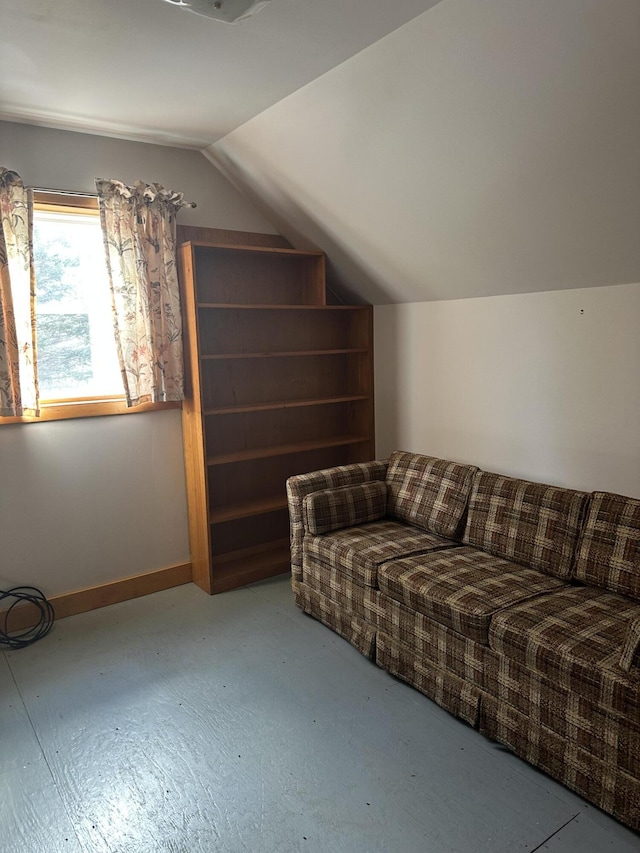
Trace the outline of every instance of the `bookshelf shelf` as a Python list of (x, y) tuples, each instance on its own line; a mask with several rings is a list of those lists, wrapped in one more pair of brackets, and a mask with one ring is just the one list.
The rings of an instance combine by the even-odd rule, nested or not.
[(228, 245), (213, 241), (188, 241), (179, 248), (179, 265), (184, 307), (187, 395), (183, 405), (183, 425), (193, 580), (210, 594), (289, 570), (286, 479), (294, 474), (374, 458), (372, 306), (326, 305), (324, 254), (270, 246)]

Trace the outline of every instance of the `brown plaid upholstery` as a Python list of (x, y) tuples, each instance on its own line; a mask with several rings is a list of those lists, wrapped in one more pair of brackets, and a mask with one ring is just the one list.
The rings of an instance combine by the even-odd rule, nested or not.
[(553, 778), (578, 793), (635, 830), (640, 830), (640, 784), (638, 780), (611, 764), (599, 760), (572, 740), (567, 740), (543, 726), (538, 725), (511, 707), (488, 697), (483, 697), (481, 704), (479, 726), (481, 732), (490, 738), (505, 745), (522, 758), (540, 768)]
[(569, 579), (579, 527), (587, 497), (586, 493), (539, 484), (485, 472), (477, 472), (474, 479), (463, 541), (489, 553), (564, 579)]
[(364, 463), (356, 463), (344, 466), (339, 466), (289, 478), (286, 484), (290, 518), (291, 559), (292, 579), (296, 581), (302, 580), (302, 544), (304, 533), (303, 510), (302, 504), (305, 495), (318, 491), (378, 480), (384, 481), (387, 468), (387, 462), (373, 461)]
[(384, 562), (416, 553), (455, 546), (454, 542), (399, 522), (386, 519), (360, 526), (342, 529), (320, 537), (308, 535), (304, 536), (303, 549), (303, 564), (308, 558), (322, 562), (348, 574), (361, 583), (370, 586), (377, 586), (378, 566)]
[(521, 601), (563, 587), (561, 581), (470, 547), (462, 547), (414, 556), (381, 565), (378, 571), (378, 583), (382, 592), (474, 641), (488, 645), (489, 624), (494, 613)]
[(383, 594), (379, 594), (377, 607), (369, 607), (368, 617), (378, 630), (392, 637), (419, 660), (430, 662), (440, 669), (447, 671), (479, 687), (484, 687), (484, 672), (487, 660), (498, 657), (488, 647), (478, 644), (420, 613), (414, 611), (397, 601), (389, 598)]
[(629, 621), (625, 637), (622, 648), (619, 664), (620, 668), (626, 672), (630, 672), (633, 667), (640, 665), (640, 616)]
[(375, 613), (379, 608), (379, 591), (356, 581), (350, 576), (339, 570), (308, 559), (305, 563), (303, 572), (304, 576), (304, 583), (311, 589), (332, 600), (343, 612), (355, 615), (374, 624)]
[(301, 609), (321, 622), (344, 638), (366, 657), (372, 660), (375, 654), (376, 633), (374, 628), (359, 617), (344, 611), (344, 608), (327, 597), (313, 590), (304, 583), (297, 584), (296, 603)]
[(388, 515), (444, 537), (455, 538), (461, 525), (468, 499), (475, 467), (460, 464), (422, 455), (396, 451), (390, 457), (386, 478), (388, 489)]
[(316, 492), (305, 496), (303, 500), (303, 514), (305, 529), (313, 535), (319, 535), (343, 528), (378, 520), (386, 515), (387, 491), (386, 483), (382, 481), (375, 481), (367, 483)]
[(637, 673), (627, 676), (618, 665), (629, 621), (640, 614), (640, 607), (628, 599), (596, 589), (570, 587), (560, 591), (528, 601), (496, 614), (492, 620), (489, 633), (490, 646), (495, 651), (546, 677), (550, 681), (579, 694), (591, 702), (627, 715), (633, 708), (640, 709), (640, 679)]
[[(396, 452), (388, 464), (376, 462), (347, 466), (291, 478), (287, 485), (291, 516), (292, 586), (299, 606), (352, 643), (359, 651), (440, 704), (633, 828), (640, 826), (640, 500), (595, 492), (588, 514), (586, 494), (486, 473), (428, 457)], [(454, 539), (465, 512), (467, 477), (473, 482), (463, 546)], [(380, 511), (387, 488), (387, 511), (397, 517), (360, 523)], [(576, 578), (590, 586), (566, 583), (574, 569)], [(576, 549), (580, 523), (586, 514), (587, 520)]]
[(589, 752), (596, 758), (640, 778), (640, 717), (636, 716), (636, 722), (632, 722), (632, 717), (613, 713), (590, 702), (578, 693), (567, 690), (513, 661), (495, 656), (487, 660), (485, 671), (485, 688), (499, 703), (511, 706), (526, 716), (532, 724), (545, 727)]
[(378, 632), (376, 648), (376, 663), (382, 668), (413, 686), (451, 713), (467, 722), (473, 726), (477, 725), (480, 699), (480, 690), (461, 679), (424, 661), (419, 660), (411, 651), (382, 632)]
[(574, 572), (576, 578), (590, 585), (604, 588), (640, 600), (640, 500), (603, 492), (594, 492), (592, 497), (587, 518), (578, 547)]

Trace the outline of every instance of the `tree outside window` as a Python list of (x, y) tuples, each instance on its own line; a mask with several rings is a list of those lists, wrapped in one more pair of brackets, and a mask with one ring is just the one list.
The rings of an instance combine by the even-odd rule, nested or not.
[(99, 216), (85, 212), (62, 213), (36, 207), (34, 218), (34, 253), (37, 295), (38, 368), (41, 398), (45, 400), (105, 397), (122, 397), (122, 383), (113, 331), (110, 301)]

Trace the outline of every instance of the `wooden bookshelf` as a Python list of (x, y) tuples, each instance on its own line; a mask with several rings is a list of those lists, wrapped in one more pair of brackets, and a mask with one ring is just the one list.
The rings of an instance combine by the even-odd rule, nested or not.
[(179, 251), (180, 280), (183, 291), (187, 384), (183, 421), (191, 546), (194, 581), (211, 594), (289, 570), (288, 521), (285, 482), (293, 474), (374, 458), (372, 306), (327, 305), (324, 254), (272, 245), (243, 245), (204, 240), (200, 229), (196, 238), (182, 244)]

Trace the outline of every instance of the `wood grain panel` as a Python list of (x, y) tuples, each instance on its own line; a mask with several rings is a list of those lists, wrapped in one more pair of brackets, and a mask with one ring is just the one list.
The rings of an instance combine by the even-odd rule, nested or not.
[(262, 309), (244, 308), (199, 308), (200, 350), (202, 354), (251, 353), (269, 353), (275, 351), (300, 351), (369, 348), (369, 311), (355, 306), (352, 310), (334, 310), (329, 308), (318, 311), (287, 309), (266, 311)]
[[(56, 620), (155, 592), (191, 582), (192, 578), (191, 562), (170, 567), (51, 597), (49, 600), (55, 609)], [(30, 627), (39, 621), (39, 611), (32, 605), (15, 606), (11, 614), (8, 629), (12, 631)], [(4, 623), (4, 610), (0, 614), (0, 624)]]
[[(293, 475), (363, 460), (368, 452), (368, 442), (366, 438), (362, 444), (349, 445), (296, 452), (283, 456), (260, 458), (209, 468), (209, 485), (212, 512), (222, 512), (232, 507), (238, 516), (241, 511), (241, 507), (246, 504), (252, 505), (270, 501), (280, 500), (286, 503), (286, 480)], [(252, 509), (246, 512), (247, 516), (258, 513)]]
[(207, 458), (238, 452), (253, 453), (257, 456), (270, 449), (277, 448), (296, 443), (337, 439), (337, 437), (369, 435), (369, 404), (367, 400), (352, 402), (332, 403), (321, 406), (292, 407), (205, 417), (205, 443), (207, 450)]
[(284, 508), (265, 514), (252, 517), (248, 524), (246, 518), (220, 523), (211, 524), (211, 534), (213, 555), (212, 562), (212, 575), (215, 576), (217, 561), (219, 557), (251, 547), (265, 546), (273, 542), (289, 536), (289, 518), (288, 509)]
[(316, 355), (298, 359), (285, 357), (276, 357), (260, 360), (207, 361), (202, 364), (203, 407), (207, 410), (216, 406), (225, 407), (261, 404), (273, 400), (294, 402), (343, 395), (357, 395), (367, 393), (368, 359), (366, 355), (357, 353), (352, 355)]
[(193, 577), (194, 582), (207, 592), (211, 593), (210, 558), (210, 536), (207, 505), (207, 482), (205, 474), (205, 451), (203, 437), (198, 342), (198, 313), (196, 308), (194, 289), (188, 284), (193, 280), (194, 259), (192, 246), (182, 245), (178, 253), (179, 275), (182, 290), (184, 355), (185, 359), (185, 397), (182, 410), (183, 441), (186, 464), (185, 469), (190, 547)]
[[(292, 474), (373, 458), (371, 306), (326, 305), (325, 262), (323, 253), (297, 251), (248, 234), (223, 244), (224, 234), (183, 231), (190, 241), (180, 248), (180, 274), (185, 297), (185, 334), (189, 380), (183, 420), (190, 534), (194, 582), (211, 593), (287, 570), (289, 561), (273, 543), (289, 537), (285, 481)], [(246, 549), (256, 549), (247, 560)]]
[(177, 225), (177, 241), (178, 245), (186, 241), (210, 243), (214, 244), (218, 243), (234, 245), (248, 245), (281, 248), (291, 248), (290, 242), (280, 235), (201, 227), (197, 226)]
[(238, 248), (222, 247), (200, 247), (195, 244), (197, 293), (199, 302), (258, 305), (266, 303), (287, 305), (304, 304), (324, 305), (324, 297), (317, 282), (323, 282), (324, 257), (317, 253), (300, 253), (268, 247), (260, 249), (253, 247)]

